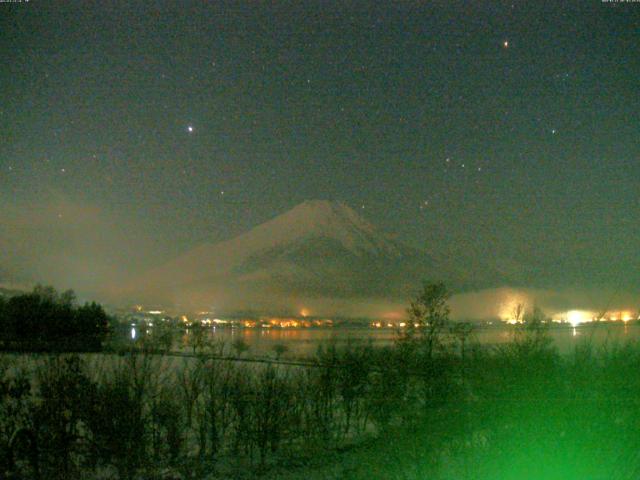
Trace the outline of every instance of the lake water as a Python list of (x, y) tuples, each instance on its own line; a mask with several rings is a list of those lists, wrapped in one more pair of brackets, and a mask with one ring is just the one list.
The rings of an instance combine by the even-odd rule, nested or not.
[[(224, 342), (227, 346), (227, 352), (232, 353), (231, 344), (241, 338), (249, 347), (247, 355), (261, 356), (274, 354), (274, 346), (282, 344), (287, 346), (286, 356), (291, 357), (313, 355), (321, 344), (335, 343), (338, 347), (345, 346), (349, 343), (369, 343), (375, 346), (390, 345), (396, 337), (395, 329), (353, 328), (333, 328), (303, 329), (221, 328), (209, 329), (208, 338), (215, 342)], [(575, 327), (567, 326), (554, 326), (549, 329), (549, 334), (558, 350), (564, 354), (572, 352), (575, 346), (590, 341), (596, 346), (601, 346), (617, 344), (622, 345), (640, 340), (640, 325), (618, 324), (586, 324)], [(471, 340), (484, 345), (499, 345), (512, 341), (515, 327), (502, 325), (490, 327), (478, 327), (471, 336)], [(182, 347), (189, 348), (189, 333), (181, 338)]]

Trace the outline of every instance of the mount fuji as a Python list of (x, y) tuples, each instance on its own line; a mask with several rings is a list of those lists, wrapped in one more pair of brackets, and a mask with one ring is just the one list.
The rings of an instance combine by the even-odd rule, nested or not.
[(235, 238), (217, 243), (203, 244), (148, 272), (132, 286), (131, 291), (138, 299), (199, 308), (214, 305), (218, 311), (230, 312), (249, 309), (268, 313), (297, 311), (301, 305), (343, 305), (345, 301), (355, 299), (365, 302), (406, 300), (424, 278), (442, 280), (455, 288), (463, 287), (466, 274), (447, 259), (440, 259), (404, 244), (379, 230), (348, 206), (337, 202), (314, 200), (307, 201)]

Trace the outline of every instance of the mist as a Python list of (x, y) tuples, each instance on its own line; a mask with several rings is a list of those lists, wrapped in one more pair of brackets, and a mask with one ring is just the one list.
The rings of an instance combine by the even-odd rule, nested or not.
[(157, 247), (132, 221), (114, 217), (98, 206), (55, 192), (22, 201), (3, 199), (3, 208), (0, 212), (0, 281), (5, 285), (18, 286), (24, 288), (35, 283), (49, 284), (61, 289), (72, 288), (82, 296), (101, 298), (115, 285), (144, 270), (158, 256)]

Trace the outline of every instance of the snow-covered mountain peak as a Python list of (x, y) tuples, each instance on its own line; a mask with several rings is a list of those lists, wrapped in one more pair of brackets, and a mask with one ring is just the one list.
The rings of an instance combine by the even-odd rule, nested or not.
[(429, 255), (406, 246), (380, 231), (354, 210), (343, 203), (314, 200), (301, 203), (290, 210), (238, 236), (222, 242), (203, 244), (151, 271), (133, 284), (132, 291), (144, 290), (153, 298), (171, 298), (175, 301), (197, 302), (201, 299), (230, 308), (232, 304), (248, 305), (261, 298), (271, 300), (275, 294), (289, 297), (316, 296), (382, 295), (386, 297), (405, 294), (408, 284), (414, 284), (428, 272), (444, 272)]
[(401, 254), (401, 249), (397, 243), (382, 233), (349, 207), (341, 203), (317, 200), (303, 202), (290, 210), (234, 238), (214, 244), (209, 243), (201, 245), (173, 260), (160, 269), (154, 272), (153, 276), (167, 276), (177, 281), (187, 273), (194, 278), (215, 273), (221, 274), (230, 271), (245, 263), (248, 259), (263, 255), (269, 255), (275, 250), (282, 252), (310, 245), (317, 245), (317, 241), (330, 241), (355, 255), (370, 254), (396, 257)]
[(278, 224), (286, 225), (300, 232), (305, 231), (309, 233), (322, 233), (327, 236), (339, 236), (338, 230), (345, 229), (360, 229), (370, 234), (374, 233), (375, 229), (372, 225), (359, 215), (352, 209), (343, 203), (320, 200), (313, 200), (303, 202), (287, 212), (272, 220)]
[(337, 241), (349, 250), (358, 251), (376, 251), (395, 252), (396, 245), (382, 234), (376, 231), (375, 227), (358, 214), (354, 210), (343, 203), (320, 200), (311, 200), (302, 203), (273, 219), (256, 227), (238, 238), (262, 248), (276, 246), (305, 240), (316, 237), (323, 237)]

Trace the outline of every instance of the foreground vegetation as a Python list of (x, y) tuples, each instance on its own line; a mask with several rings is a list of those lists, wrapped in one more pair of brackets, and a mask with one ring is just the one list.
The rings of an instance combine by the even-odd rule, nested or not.
[(594, 347), (585, 343), (570, 356), (560, 356), (550, 343), (539, 311), (530, 313), (509, 344), (496, 349), (483, 348), (474, 343), (471, 329), (462, 323), (443, 336), (448, 326), (447, 290), (441, 285), (427, 285), (409, 309), (415, 327), (404, 332), (393, 347), (378, 349), (356, 344), (340, 351), (330, 345), (318, 350), (313, 367), (254, 365), (212, 359), (205, 347), (190, 359), (130, 352), (123, 355), (4, 355), (0, 370), (0, 473), (3, 478), (247, 478), (450, 479), (621, 479), (638, 477), (640, 437), (640, 347), (635, 345)]

